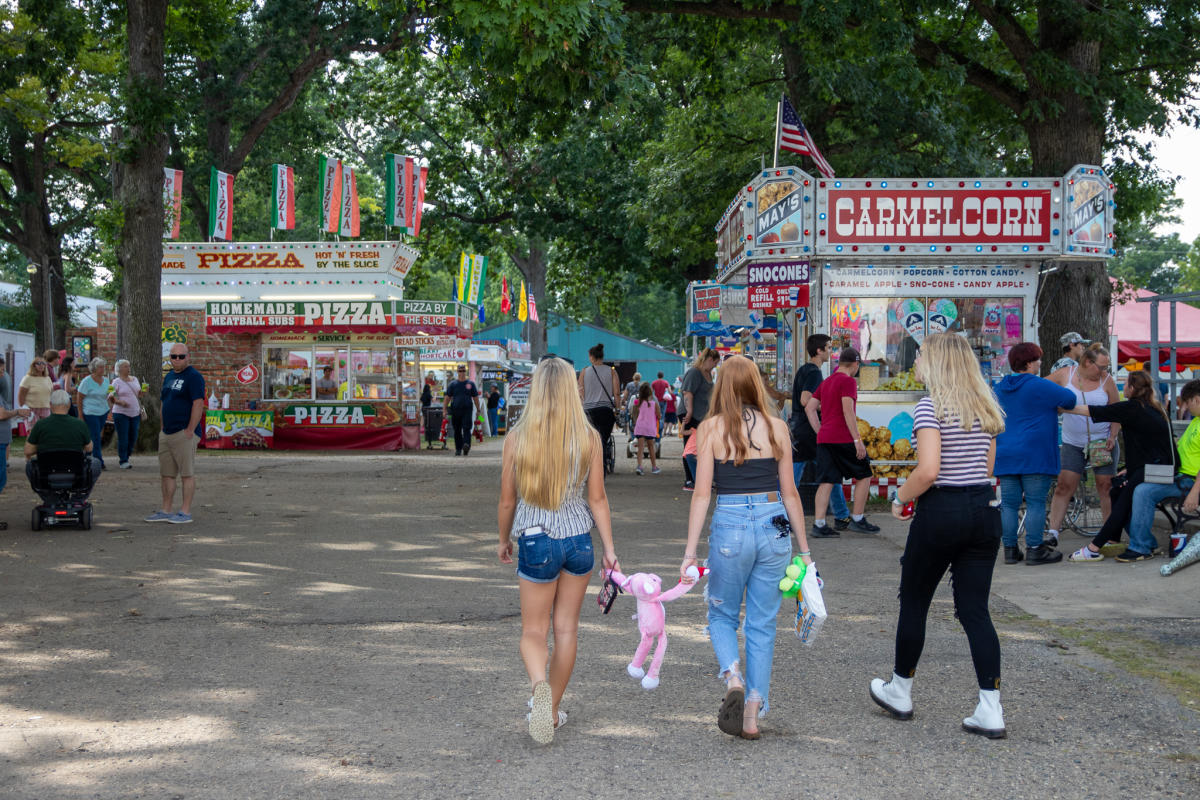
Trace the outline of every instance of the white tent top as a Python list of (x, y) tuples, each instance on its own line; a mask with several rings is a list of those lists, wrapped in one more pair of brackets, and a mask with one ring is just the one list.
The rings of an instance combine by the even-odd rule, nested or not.
[[(68, 304), (71, 310), (71, 318), (72, 324), (81, 327), (93, 327), (97, 326), (98, 309), (112, 310), (113, 306), (110, 302), (100, 299), (73, 295), (68, 297)], [(11, 298), (25, 286), (6, 282), (0, 282), (0, 304), (12, 305)]]

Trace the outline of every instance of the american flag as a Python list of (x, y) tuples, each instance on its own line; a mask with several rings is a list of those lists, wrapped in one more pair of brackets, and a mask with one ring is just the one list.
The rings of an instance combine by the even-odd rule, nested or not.
[(820, 152), (810, 134), (801, 121), (786, 95), (782, 99), (781, 122), (779, 132), (778, 149), (810, 156), (816, 164), (821, 175), (827, 178), (835, 177), (833, 169)]

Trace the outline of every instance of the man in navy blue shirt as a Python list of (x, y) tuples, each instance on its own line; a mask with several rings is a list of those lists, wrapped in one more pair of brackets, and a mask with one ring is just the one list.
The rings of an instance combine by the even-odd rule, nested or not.
[(470, 448), (470, 438), (473, 420), (480, 410), (479, 391), (475, 383), (467, 378), (466, 366), (460, 365), (457, 368), (457, 378), (448, 385), (446, 392), (445, 401), (449, 408), (455, 440), (456, 455), (468, 455)]
[[(170, 349), (171, 372), (164, 376), (161, 397), (161, 412), (162, 428), (159, 435), (158, 448), (162, 494), (162, 508), (144, 519), (148, 522), (166, 522), (181, 524), (193, 522), (190, 512), (195, 492), (194, 457), (201, 436), (205, 410), (205, 381), (200, 372), (190, 365), (189, 351), (186, 345), (177, 342)], [(182, 500), (179, 512), (171, 513), (177, 477), (182, 481)]]

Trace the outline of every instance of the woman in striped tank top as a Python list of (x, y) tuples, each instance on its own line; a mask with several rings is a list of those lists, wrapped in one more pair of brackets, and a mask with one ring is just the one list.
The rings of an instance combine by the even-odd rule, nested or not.
[[(526, 409), (504, 442), (498, 515), (499, 533), (498, 557), (502, 563), (512, 564), (513, 539), (517, 540), (522, 632), (519, 649), (533, 689), (528, 717), (530, 736), (541, 745), (552, 741), (555, 729), (566, 723), (566, 714), (558, 708), (575, 663), (577, 630), (581, 607), (594, 562), (591, 528), (596, 528), (604, 545), (603, 567), (619, 570), (611, 532), (611, 517), (603, 480), (603, 452), (599, 435), (585, 417), (571, 366), (558, 357), (546, 357), (535, 368)], [(552, 658), (546, 645), (552, 619), (555, 643)]]
[(913, 676), (924, 645), (926, 620), (930, 604), (943, 575), (949, 568), (957, 616), (967, 635), (979, 689), (979, 701), (974, 714), (963, 720), (963, 729), (992, 738), (1004, 738), (1006, 732), (999, 695), (1000, 673), (1000, 646), (988, 609), (991, 579), (1001, 538), (1001, 521), (991, 484), (996, 435), (1004, 429), (1003, 414), (965, 338), (945, 333), (927, 336), (914, 367), (931, 393), (917, 404), (914, 414), (918, 464), (905, 484), (893, 495), (892, 516), (905, 521), (905, 505), (920, 499), (911, 524), (902, 561), (900, 588), (900, 610), (896, 635), (894, 669), (891, 680), (873, 679), (869, 687), (872, 699), (899, 720), (913, 717), (911, 691)]

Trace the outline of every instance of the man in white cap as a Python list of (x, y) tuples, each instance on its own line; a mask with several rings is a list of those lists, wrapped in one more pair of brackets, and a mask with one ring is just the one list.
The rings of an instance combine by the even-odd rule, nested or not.
[(1062, 356), (1051, 366), (1050, 371), (1052, 373), (1065, 367), (1078, 367), (1079, 360), (1087, 346), (1091, 344), (1093, 340), (1085, 339), (1080, 333), (1072, 331), (1059, 338), (1062, 346)]

